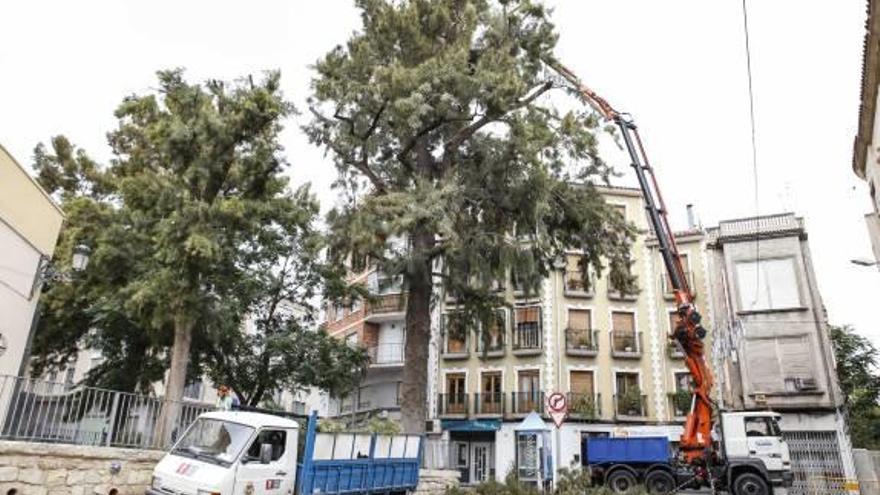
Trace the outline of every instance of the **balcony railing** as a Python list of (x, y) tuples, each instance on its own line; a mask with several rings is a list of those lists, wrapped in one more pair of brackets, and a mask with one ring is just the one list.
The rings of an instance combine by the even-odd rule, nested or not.
[(641, 332), (619, 331), (611, 331), (612, 352), (612, 356), (619, 358), (640, 358), (642, 354)]
[(669, 357), (673, 359), (683, 359), (685, 356), (681, 348), (677, 343), (672, 341), (667, 341), (667, 352)]
[[(674, 293), (671, 281), (668, 275), (661, 275), (661, 289), (663, 294), (665, 298), (670, 300), (674, 299)], [(693, 275), (691, 271), (685, 271), (685, 277), (687, 281), (689, 287), (692, 293), (696, 296), (696, 288), (694, 284)]]
[(619, 300), (632, 301), (638, 299), (638, 293), (634, 292), (626, 292), (612, 285), (609, 279), (607, 295), (609, 299), (614, 300)]
[(581, 419), (597, 419), (601, 417), (601, 394), (590, 394), (569, 392), (568, 397), (568, 408), (569, 414), (572, 418)]
[(474, 394), (474, 409), (476, 415), (483, 415), (500, 416), (506, 413), (504, 392), (494, 392), (492, 393)]
[(517, 324), (514, 330), (514, 338), (513, 347), (514, 353), (519, 355), (536, 353), (540, 353), (542, 348), (542, 330), (540, 324), (536, 322), (525, 322)]
[(567, 328), (565, 332), (566, 340), (566, 352), (568, 355), (591, 356), (595, 356), (598, 352), (598, 331), (594, 330), (585, 329)]
[(406, 294), (387, 294), (385, 295), (375, 296), (374, 299), (369, 302), (369, 309), (368, 313), (371, 315), (386, 315), (390, 314), (401, 313), (405, 311), (407, 299)]
[(647, 395), (625, 394), (621, 395), (619, 394), (614, 396), (615, 416), (616, 419), (644, 419), (647, 415), (646, 409), (647, 399)]
[(584, 280), (582, 272), (579, 270), (565, 270), (564, 291), (567, 296), (584, 297), (591, 297), (594, 293), (595, 279), (591, 276)]
[(520, 415), (524, 415), (534, 411), (543, 414), (544, 408), (544, 395), (542, 391), (532, 391), (530, 392), (512, 392), (511, 410), (512, 414)]
[(668, 407), (674, 419), (682, 419), (686, 417), (690, 410), (692, 399), (692, 393), (688, 391), (676, 391), (668, 394)]
[(469, 412), (469, 396), (465, 393), (457, 393), (455, 394), (439, 394), (438, 399), (438, 415), (443, 416), (466, 417)]
[(404, 361), (404, 343), (386, 343), (372, 346), (368, 348), (368, 354), (371, 366), (396, 366), (403, 365)]

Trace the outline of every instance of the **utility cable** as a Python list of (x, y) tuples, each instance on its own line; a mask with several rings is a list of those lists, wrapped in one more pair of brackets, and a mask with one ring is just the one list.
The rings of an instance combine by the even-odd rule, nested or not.
[(759, 220), (760, 214), (759, 191), (759, 179), (757, 161), (756, 130), (755, 119), (753, 80), (751, 62), (750, 40), (748, 23), (747, 4), (746, 0), (742, 0), (743, 26), (745, 47), (749, 102), (752, 157), (752, 165), (755, 211), (756, 223), (755, 221), (756, 281), (755, 296), (753, 304), (757, 303), (760, 295), (760, 275), (761, 271), (760, 260), (760, 229)]

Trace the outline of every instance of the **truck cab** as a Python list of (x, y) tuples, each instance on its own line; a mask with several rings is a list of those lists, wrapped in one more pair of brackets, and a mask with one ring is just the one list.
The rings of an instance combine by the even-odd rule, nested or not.
[(219, 411), (201, 415), (156, 466), (147, 495), (175, 495), (182, 494), (205, 495), (252, 495), (293, 493), (299, 431), (299, 424), (291, 419), (251, 412)]
[(760, 483), (755, 477), (761, 477), (763, 482), (771, 486), (774, 493), (781, 493), (792, 481), (791, 460), (788, 446), (783, 439), (779, 424), (780, 414), (766, 411), (721, 413), (721, 436), (725, 460), (726, 477), (734, 493), (762, 493)]

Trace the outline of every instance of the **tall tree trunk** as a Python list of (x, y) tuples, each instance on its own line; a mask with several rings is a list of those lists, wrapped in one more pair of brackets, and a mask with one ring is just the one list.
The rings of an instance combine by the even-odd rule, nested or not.
[(426, 233), (418, 233), (413, 238), (413, 253), (416, 258), (413, 271), (409, 276), (409, 288), (405, 319), (406, 330), (405, 347), (405, 362), (401, 387), (402, 424), (404, 431), (412, 433), (424, 432), (427, 416), (427, 380), (429, 349), (431, 330), (431, 307), (432, 283), (429, 259), (419, 259), (433, 246), (433, 235)]
[(161, 439), (163, 446), (170, 445), (179, 414), (185, 385), (187, 365), (189, 361), (192, 338), (193, 323), (182, 317), (175, 318), (173, 346), (171, 352), (171, 362), (166, 385), (163, 405), (157, 426), (158, 430), (156, 438)]

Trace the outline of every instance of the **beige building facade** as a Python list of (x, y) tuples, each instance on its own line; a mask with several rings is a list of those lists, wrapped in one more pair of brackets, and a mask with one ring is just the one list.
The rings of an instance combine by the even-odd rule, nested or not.
[(53, 254), (64, 219), (62, 210), (28, 173), (4, 148), (0, 145), (0, 254), (0, 315), (4, 315), (0, 323), (0, 375), (19, 375), (27, 352), (42, 283), (41, 276)]
[(869, 0), (864, 47), (858, 128), (854, 143), (852, 167), (855, 174), (868, 184), (872, 210), (865, 214), (865, 219), (877, 268), (880, 269), (880, 160), (880, 120), (878, 100), (880, 85), (880, 1)]

